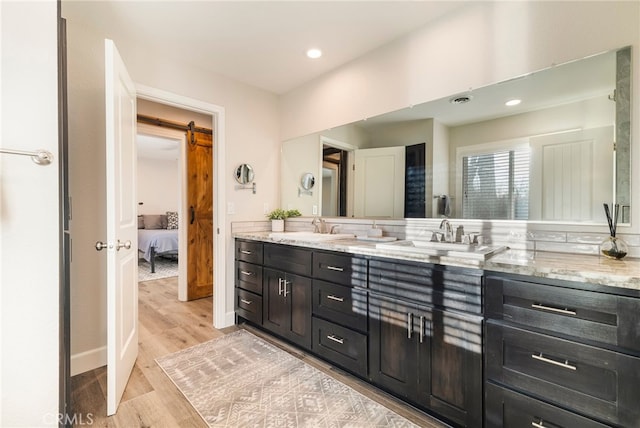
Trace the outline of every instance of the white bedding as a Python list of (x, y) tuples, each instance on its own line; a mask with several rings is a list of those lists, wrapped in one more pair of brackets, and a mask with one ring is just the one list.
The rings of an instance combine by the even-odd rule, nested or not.
[(155, 248), (155, 254), (160, 254), (170, 252), (177, 254), (178, 250), (178, 229), (138, 229), (138, 250), (143, 253), (144, 259), (151, 263), (151, 248)]

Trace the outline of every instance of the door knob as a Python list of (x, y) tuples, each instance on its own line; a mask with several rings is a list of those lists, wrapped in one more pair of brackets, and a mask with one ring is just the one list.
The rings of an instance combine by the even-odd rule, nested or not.
[(108, 244), (101, 241), (97, 241), (95, 245), (95, 247), (97, 251), (101, 251), (103, 249), (108, 248)]
[(131, 249), (131, 247), (132, 245), (130, 240), (127, 240), (127, 241), (123, 243), (119, 240), (117, 241), (116, 250), (120, 251), (119, 250), (124, 247), (126, 250)]

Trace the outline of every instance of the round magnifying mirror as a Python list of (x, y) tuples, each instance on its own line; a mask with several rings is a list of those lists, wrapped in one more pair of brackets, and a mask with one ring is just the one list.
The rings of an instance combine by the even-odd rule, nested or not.
[(246, 184), (252, 182), (254, 178), (254, 172), (252, 167), (248, 164), (241, 164), (236, 168), (235, 173), (235, 177), (237, 182), (241, 184)]
[(315, 178), (313, 174), (311, 173), (306, 173), (302, 175), (301, 180), (301, 187), (305, 190), (309, 190), (313, 188), (315, 184)]

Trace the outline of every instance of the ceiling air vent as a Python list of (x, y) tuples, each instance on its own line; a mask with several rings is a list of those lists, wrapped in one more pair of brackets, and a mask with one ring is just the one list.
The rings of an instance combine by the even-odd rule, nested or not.
[(469, 95), (460, 95), (452, 98), (448, 101), (452, 104), (464, 104), (469, 102), (472, 100), (473, 96)]

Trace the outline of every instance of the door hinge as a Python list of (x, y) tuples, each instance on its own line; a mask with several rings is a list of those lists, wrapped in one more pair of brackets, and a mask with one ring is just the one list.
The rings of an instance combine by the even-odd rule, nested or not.
[(352, 165), (352, 170), (355, 171), (356, 169), (355, 164)]
[(217, 229), (217, 233), (219, 236), (220, 232), (220, 230), (218, 227)]

